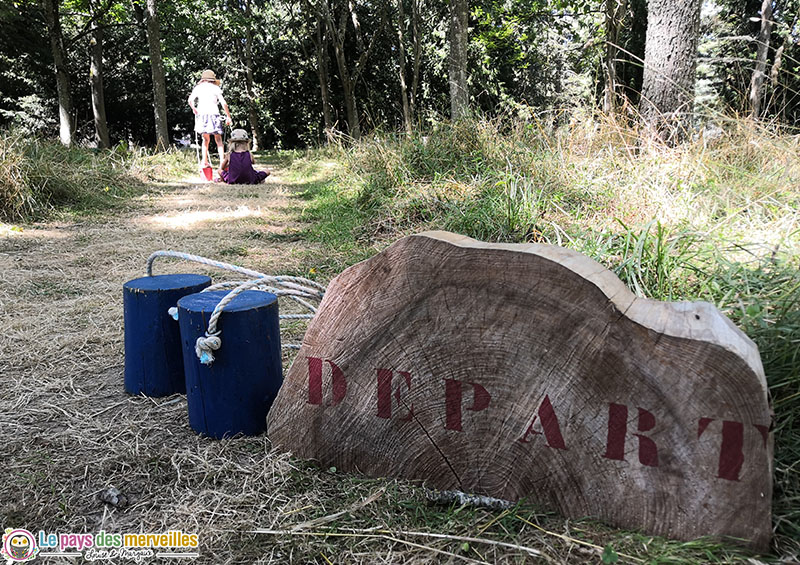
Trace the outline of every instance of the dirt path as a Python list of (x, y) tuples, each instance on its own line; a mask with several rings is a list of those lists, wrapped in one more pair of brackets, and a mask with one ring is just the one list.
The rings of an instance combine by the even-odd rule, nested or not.
[[(261, 557), (282, 555), (279, 547), (242, 532), (257, 526), (275, 526), (280, 515), (306, 505), (307, 497), (284, 486), (292, 472), (288, 457), (271, 453), (265, 436), (221, 442), (198, 438), (188, 426), (185, 398), (148, 399), (123, 393), (123, 347), (122, 284), (144, 274), (146, 258), (157, 249), (176, 249), (236, 263), (268, 273), (303, 272), (304, 251), (295, 243), (274, 241), (272, 236), (297, 227), (291, 186), (284, 182), (279, 169), (262, 186), (229, 186), (218, 184), (166, 185), (135, 201), (126, 212), (99, 214), (74, 223), (50, 222), (0, 234), (0, 420), (5, 440), (0, 467), (0, 525), (22, 527), (34, 532), (117, 533), (182, 531), (200, 533), (199, 563), (255, 562)], [(201, 267), (164, 259), (156, 264), (156, 272), (204, 272)], [(117, 507), (100, 502), (97, 494), (112, 486), (122, 491), (125, 500)]]

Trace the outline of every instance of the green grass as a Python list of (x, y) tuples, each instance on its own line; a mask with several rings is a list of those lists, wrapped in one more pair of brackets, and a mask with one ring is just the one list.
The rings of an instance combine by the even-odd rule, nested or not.
[(130, 197), (144, 193), (146, 181), (171, 179), (194, 171), (194, 155), (176, 150), (160, 153), (154, 153), (122, 143), (108, 150), (101, 151), (76, 147), (67, 148), (56, 142), (18, 136), (12, 131), (0, 131), (0, 219), (11, 221), (40, 219), (59, 211), (86, 213), (123, 206)]
[[(800, 369), (800, 160), (795, 137), (733, 120), (713, 146), (700, 141), (673, 148), (638, 146), (635, 132), (612, 122), (589, 119), (553, 132), (540, 127), (474, 120), (442, 125), (425, 135), (372, 137), (350, 148), (335, 148), (294, 161), (298, 179), (315, 178), (298, 197), (305, 202), (303, 219), (311, 223), (302, 236), (323, 246), (308, 258), (329, 276), (373, 254), (403, 235), (430, 229), (445, 229), (486, 241), (553, 243), (582, 251), (616, 273), (637, 295), (663, 300), (704, 300), (714, 304), (758, 344), (775, 411), (775, 485), (773, 503), (776, 555), (796, 555), (800, 550)], [(652, 562), (729, 562), (731, 548), (707, 541), (684, 543), (650, 540)], [(620, 538), (610, 537), (615, 549)]]

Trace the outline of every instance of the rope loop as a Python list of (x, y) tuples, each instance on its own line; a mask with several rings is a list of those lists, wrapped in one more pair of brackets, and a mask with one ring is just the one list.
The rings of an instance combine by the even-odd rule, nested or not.
[[(307, 278), (281, 275), (277, 276), (269, 275), (234, 265), (191, 254), (169, 250), (160, 250), (151, 254), (147, 260), (146, 270), (148, 276), (153, 276), (153, 263), (159, 257), (171, 257), (191, 261), (221, 269), (235, 272), (248, 276), (252, 280), (219, 282), (206, 288), (202, 292), (224, 289), (231, 289), (216, 306), (210, 317), (206, 335), (196, 340), (195, 351), (201, 363), (210, 366), (215, 358), (213, 352), (219, 350), (222, 344), (217, 327), (217, 322), (224, 308), (239, 294), (248, 289), (254, 289), (269, 292), (281, 298), (290, 300), (304, 308), (309, 313), (303, 314), (284, 314), (279, 316), (279, 320), (311, 320), (317, 312), (317, 306), (311, 302), (319, 303), (323, 298), (327, 288), (322, 284)], [(300, 343), (281, 344), (283, 349), (300, 349)], [(173, 319), (178, 320), (178, 308), (172, 307), (167, 311)]]

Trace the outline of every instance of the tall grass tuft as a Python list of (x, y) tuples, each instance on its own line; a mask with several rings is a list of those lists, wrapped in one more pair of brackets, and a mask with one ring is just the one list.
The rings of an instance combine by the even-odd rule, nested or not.
[(618, 220), (628, 225), (643, 225), (656, 217), (666, 228), (681, 227), (736, 239), (743, 233), (771, 244), (788, 240), (800, 226), (800, 139), (744, 121), (731, 121), (711, 136), (700, 130), (694, 141), (675, 147), (638, 144), (636, 131), (612, 119), (586, 117), (554, 131), (536, 123), (521, 124), (500, 120), (464, 120), (410, 136), (388, 135), (372, 137), (341, 151), (341, 158), (347, 165), (348, 188), (359, 187), (358, 205), (374, 217), (375, 237), (407, 231), (428, 222), (483, 239), (510, 241), (536, 241), (543, 237), (556, 238), (573, 229), (616, 230)]
[(625, 227), (620, 233), (608, 234), (603, 238), (578, 242), (578, 248), (610, 268), (639, 295), (662, 300), (703, 300), (713, 303), (755, 342), (759, 349), (775, 413), (775, 490), (773, 500), (773, 512), (778, 546), (787, 553), (800, 551), (800, 410), (800, 255), (775, 248), (765, 249), (760, 244), (727, 244), (723, 241), (710, 239), (694, 232), (668, 233), (659, 223), (651, 223), (640, 229)]
[(142, 191), (142, 181), (170, 177), (191, 167), (193, 159), (176, 151), (154, 154), (122, 144), (104, 151), (73, 147), (67, 148), (56, 142), (20, 136), (10, 131), (0, 131), (0, 218), (8, 220), (27, 220), (39, 218), (60, 206), (87, 209), (116, 205), (123, 197)]

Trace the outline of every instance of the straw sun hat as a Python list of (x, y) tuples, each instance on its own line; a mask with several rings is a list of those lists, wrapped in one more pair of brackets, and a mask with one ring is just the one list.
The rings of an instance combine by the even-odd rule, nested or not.
[(217, 78), (215, 74), (212, 70), (204, 70), (201, 75), (201, 81), (208, 81), (213, 82), (218, 85), (220, 82)]

